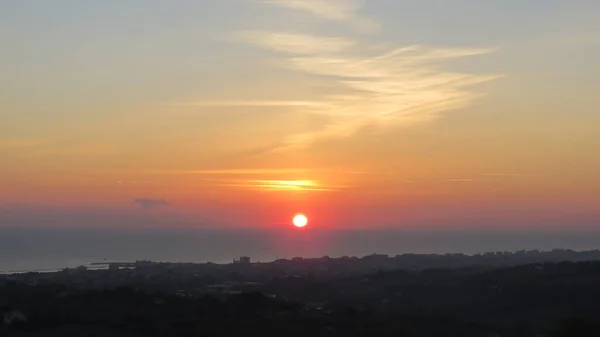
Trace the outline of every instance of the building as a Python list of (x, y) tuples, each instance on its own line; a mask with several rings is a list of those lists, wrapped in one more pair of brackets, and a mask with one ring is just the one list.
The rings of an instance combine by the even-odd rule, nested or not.
[(236, 264), (242, 264), (247, 265), (251, 264), (251, 258), (246, 256), (243, 256), (238, 259), (240, 260), (236, 260), (234, 259), (233, 263)]

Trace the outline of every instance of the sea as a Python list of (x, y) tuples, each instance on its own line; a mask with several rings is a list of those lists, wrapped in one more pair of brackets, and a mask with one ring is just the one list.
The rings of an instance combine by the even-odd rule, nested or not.
[(264, 262), (285, 258), (302, 257), (309, 258), (320, 257), (363, 256), (375, 253), (393, 255), (408, 253), (457, 253), (474, 254), (492, 251), (543, 250), (560, 249), (588, 250), (600, 248), (600, 231), (488, 230), (468, 230), (432, 229), (428, 230), (372, 229), (361, 230), (259, 229), (98, 229), (0, 228), (0, 273), (59, 270), (68, 267), (89, 266), (93, 263), (118, 262), (131, 262), (141, 260), (148, 260), (160, 262), (227, 263), (242, 256), (249, 256), (253, 261)]

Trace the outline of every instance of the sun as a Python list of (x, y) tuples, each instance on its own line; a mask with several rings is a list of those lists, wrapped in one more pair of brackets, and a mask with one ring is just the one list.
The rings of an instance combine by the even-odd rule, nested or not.
[(307, 217), (302, 214), (297, 214), (293, 219), (293, 225), (299, 228), (305, 227), (307, 225), (308, 221)]

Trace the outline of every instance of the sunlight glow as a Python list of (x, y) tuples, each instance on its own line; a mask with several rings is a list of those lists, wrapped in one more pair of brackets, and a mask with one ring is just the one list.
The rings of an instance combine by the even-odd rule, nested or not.
[(270, 190), (279, 190), (302, 191), (327, 191), (328, 189), (321, 188), (317, 182), (309, 180), (259, 180), (251, 182), (255, 186), (261, 189)]
[(308, 221), (307, 217), (301, 214), (299, 214), (294, 217), (293, 222), (294, 226), (298, 227), (299, 228), (305, 227), (307, 225)]
[(343, 185), (324, 185), (319, 182), (311, 180), (247, 180), (245, 181), (241, 181), (215, 185), (222, 187), (233, 187), (246, 188), (264, 191), (275, 191), (306, 192), (310, 191), (315, 192), (333, 192), (340, 188), (347, 188), (351, 186)]

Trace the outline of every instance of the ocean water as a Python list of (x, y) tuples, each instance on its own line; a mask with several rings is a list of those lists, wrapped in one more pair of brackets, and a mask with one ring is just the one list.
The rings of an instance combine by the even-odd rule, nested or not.
[(556, 248), (583, 250), (600, 248), (600, 231), (548, 231), (432, 230), (317, 230), (201, 229), (46, 229), (0, 228), (0, 272), (9, 272), (33, 270), (48, 270), (87, 265), (94, 262), (147, 260), (171, 262), (204, 262), (227, 263), (240, 256), (250, 256), (253, 261), (269, 261), (280, 258), (305, 257), (317, 257), (362, 256), (375, 253), (393, 255), (405, 253), (465, 253), (470, 254), (491, 251), (514, 251), (522, 249), (533, 249), (548, 250)]

